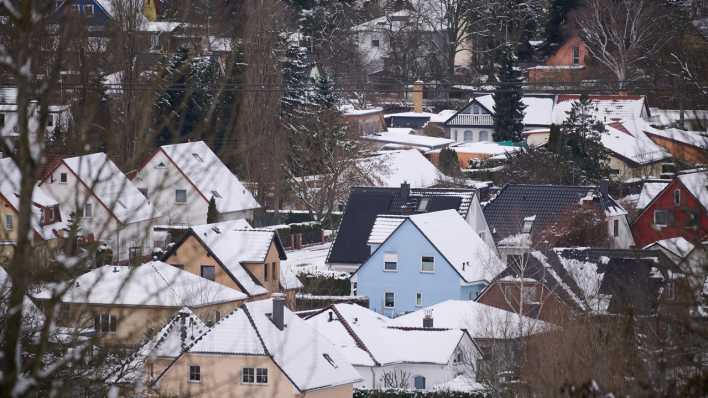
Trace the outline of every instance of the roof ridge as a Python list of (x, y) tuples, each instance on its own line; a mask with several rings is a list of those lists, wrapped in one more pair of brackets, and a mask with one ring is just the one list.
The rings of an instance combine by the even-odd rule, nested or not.
[[(151, 261), (150, 264), (153, 269), (165, 283), (167, 287), (177, 299), (183, 307), (188, 306), (184, 303), (185, 299), (177, 290), (173, 288), (173, 283), (170, 283), (164, 275), (159, 271), (155, 265), (155, 261)], [(174, 267), (177, 272), (176, 275), (180, 275), (179, 272), (187, 272), (181, 270), (178, 268)]]
[[(370, 357), (374, 361), (375, 365), (380, 366), (380, 362), (376, 359), (369, 349), (360, 337), (355, 333), (353, 329), (344, 316), (340, 313), (335, 304), (330, 305), (330, 307), (337, 315), (340, 321), (347, 332), (355, 341), (358, 347), (366, 352)], [(350, 305), (356, 305), (355, 303)]]

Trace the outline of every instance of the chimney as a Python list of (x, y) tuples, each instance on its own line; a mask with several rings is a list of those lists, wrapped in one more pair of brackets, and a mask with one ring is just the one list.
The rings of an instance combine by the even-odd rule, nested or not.
[(607, 197), (608, 195), (608, 189), (609, 183), (608, 179), (602, 179), (599, 186), (600, 192), (602, 196), (603, 199)]
[(427, 310), (423, 318), (423, 328), (433, 328), (434, 324), (434, 321), (432, 315), (432, 311), (428, 310)]
[(328, 314), (328, 322), (332, 322), (334, 320), (333, 311), (329, 311)]
[(272, 314), (272, 320), (278, 329), (283, 330), (284, 326), (284, 317), (285, 295), (282, 293), (273, 293), (272, 296), (273, 309)]
[(419, 113), (423, 112), (423, 81), (417, 80), (413, 85), (413, 96), (414, 112)]
[(400, 189), (400, 197), (403, 202), (407, 202), (409, 197), (410, 191), (410, 184), (405, 181), (401, 184)]

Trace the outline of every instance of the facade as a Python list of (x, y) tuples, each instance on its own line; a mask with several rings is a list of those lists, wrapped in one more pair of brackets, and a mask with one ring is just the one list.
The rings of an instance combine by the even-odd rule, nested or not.
[(162, 214), (161, 222), (170, 225), (205, 225), (209, 200), (214, 197), (220, 221), (232, 220), (241, 218), (252, 219), (254, 210), (261, 208), (253, 196), (230, 170), (226, 167), (212, 150), (202, 141), (162, 146), (146, 159), (133, 178), (135, 184)]
[(637, 245), (642, 247), (657, 241), (669, 238), (682, 237), (690, 241), (698, 241), (705, 240), (708, 236), (708, 171), (701, 169), (680, 173), (660, 192), (653, 199), (636, 218), (632, 225), (632, 231)]
[(488, 246), (454, 209), (435, 212), (412, 215), (399, 220), (399, 225), (372, 229), (372, 235), (379, 235), (369, 239), (371, 255), (351, 277), (353, 294), (367, 296), (369, 300), (369, 307), (376, 312), (393, 317), (450, 299), (473, 300), (492, 278), (504, 268), (493, 249)]
[(671, 153), (674, 158), (690, 165), (703, 164), (708, 163), (708, 135), (702, 132), (694, 131), (687, 131), (674, 128), (670, 128), (662, 130), (653, 128), (646, 131), (647, 136), (655, 143)]
[(458, 328), (439, 328), (427, 327), (422, 324), (401, 327), (393, 326), (394, 321), (368, 309), (355, 304), (336, 304), (325, 308), (308, 317), (306, 322), (331, 341), (340, 347), (345, 358), (359, 373), (361, 381), (355, 384), (355, 388), (372, 389), (402, 388), (407, 390), (434, 391), (436, 387), (447, 383), (458, 377), (463, 377), (468, 384), (482, 386), (476, 383), (477, 364), (481, 357), (478, 347), (466, 331)]
[(52, 196), (58, 201), (63, 214), (73, 215), (79, 220), (82, 235), (104, 243), (112, 249), (114, 258), (118, 261), (124, 261), (151, 253), (153, 244), (151, 228), (160, 215), (138, 189), (103, 152), (63, 159), (56, 162), (41, 180), (40, 187)]
[(574, 35), (569, 38), (545, 61), (544, 65), (536, 66), (528, 68), (528, 78), (530, 82), (569, 82), (582, 80), (585, 74), (585, 59), (589, 56), (587, 48), (582, 39), (578, 35)]
[(183, 239), (172, 246), (164, 257), (166, 262), (186, 271), (244, 293), (250, 299), (268, 298), (272, 293), (281, 292), (281, 260), (286, 259), (284, 249), (276, 232), (244, 228), (242, 220), (237, 220), (191, 227)]
[(93, 329), (104, 344), (127, 346), (135, 346), (143, 342), (146, 335), (150, 335), (157, 330), (182, 307), (189, 307), (204, 321), (214, 322), (234, 309), (247, 298), (245, 294), (216, 283), (195, 276), (163, 262), (155, 261), (137, 267), (108, 265), (96, 269), (78, 277), (73, 286), (69, 288), (59, 297), (54, 297), (53, 287), (46, 288), (33, 296), (41, 306), (47, 308), (53, 300), (59, 298), (60, 314), (57, 325), (82, 329)]
[(177, 396), (194, 395), (209, 397), (239, 397), (346, 398), (352, 396), (353, 384), (360, 381), (360, 377), (347, 361), (338, 348), (303, 320), (285, 308), (281, 297), (276, 297), (272, 300), (263, 300), (245, 304), (226, 316), (184, 350), (150, 385), (161, 395)]

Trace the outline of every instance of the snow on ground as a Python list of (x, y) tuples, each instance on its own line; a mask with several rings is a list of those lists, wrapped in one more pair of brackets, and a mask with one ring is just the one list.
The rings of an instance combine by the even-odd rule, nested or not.
[(338, 272), (329, 270), (325, 262), (332, 242), (326, 242), (326, 243), (305, 247), (301, 249), (288, 251), (286, 253), (288, 259), (280, 264), (288, 268), (297, 275), (308, 274), (325, 276), (339, 278), (349, 278), (349, 273)]

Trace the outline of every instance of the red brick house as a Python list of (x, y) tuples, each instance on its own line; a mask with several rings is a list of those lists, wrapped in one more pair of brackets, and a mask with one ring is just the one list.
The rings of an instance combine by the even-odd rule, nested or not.
[(631, 227), (635, 242), (638, 247), (642, 247), (659, 240), (676, 237), (683, 237), (690, 241), (705, 240), (708, 236), (708, 169), (700, 169), (681, 173), (674, 178), (644, 209), (637, 217)]

